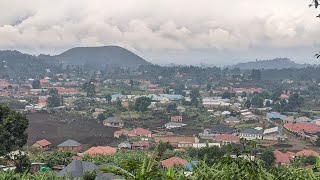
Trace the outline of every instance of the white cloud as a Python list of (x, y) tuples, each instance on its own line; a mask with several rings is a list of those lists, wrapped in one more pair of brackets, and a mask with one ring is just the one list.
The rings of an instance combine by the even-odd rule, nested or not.
[[(267, 1), (245, 0), (228, 2), (221, 0), (122, 0), (54, 0), (9, 0), (0, 0), (0, 49), (16, 49), (36, 53), (57, 53), (75, 46), (97, 46), (113, 44), (122, 46), (141, 54), (149, 54), (153, 53), (157, 56), (167, 52), (185, 52), (198, 50), (228, 52), (230, 56), (239, 53), (250, 53), (250, 48), (255, 47), (271, 48), (305, 47), (320, 43), (317, 37), (320, 27), (320, 21), (315, 18), (316, 11), (307, 7), (308, 2), (299, 0), (271, 0)], [(214, 55), (207, 54), (208, 57), (214, 57)]]

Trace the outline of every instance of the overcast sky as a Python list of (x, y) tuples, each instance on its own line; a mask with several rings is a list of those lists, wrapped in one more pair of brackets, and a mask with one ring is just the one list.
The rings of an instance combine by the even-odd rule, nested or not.
[(298, 62), (305, 63), (314, 63), (318, 61), (312, 56), (320, 50), (320, 19), (314, 18), (320, 11), (308, 7), (309, 0), (239, 0), (235, 1), (217, 0), (0, 0), (0, 49), (13, 49), (32, 54), (58, 54), (70, 48), (80, 46), (93, 46), (118, 45), (126, 48), (136, 53), (151, 62), (161, 64), (171, 63), (184, 64), (197, 64), (204, 63), (218, 65), (230, 64), (258, 59), (268, 59), (278, 57), (288, 57)]

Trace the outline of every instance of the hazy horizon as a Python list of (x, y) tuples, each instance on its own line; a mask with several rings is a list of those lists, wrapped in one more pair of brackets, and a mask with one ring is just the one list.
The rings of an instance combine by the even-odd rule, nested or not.
[(26, 53), (36, 55), (41, 53), (55, 55), (74, 47), (117, 45), (126, 48), (152, 63), (159, 64), (190, 64), (197, 65), (201, 63), (223, 66), (244, 62), (282, 57), (286, 57), (298, 63), (306, 63), (313, 64), (319, 62), (313, 56), (320, 50), (320, 43), (317, 37), (320, 26), (319, 19), (315, 18), (317, 11), (313, 8), (308, 8), (308, 1), (290, 0), (261, 2), (252, 0), (244, 0), (229, 4), (224, 1), (216, 0), (185, 1), (181, 0), (161, 0), (149, 1), (145, 0), (135, 1), (129, 0), (117, 1), (107, 0), (103, 1), (99, 0), (85, 1), (86, 0), (52, 1), (47, 0), (21, 1), (17, 0), (5, 1), (0, 1), (1, 18), (0, 23), (0, 50), (16, 50)]

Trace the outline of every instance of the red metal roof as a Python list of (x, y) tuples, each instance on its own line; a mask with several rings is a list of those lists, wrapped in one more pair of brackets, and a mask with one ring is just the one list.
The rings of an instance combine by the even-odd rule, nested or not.
[(275, 160), (276, 163), (289, 164), (292, 159), (292, 157), (288, 154), (283, 153), (280, 151), (277, 150), (273, 152), (275, 156), (276, 159)]
[(112, 155), (116, 153), (117, 151), (116, 149), (109, 146), (98, 146), (96, 147), (92, 147), (86, 151), (85, 150), (84, 154), (91, 155)]
[(320, 127), (318, 127), (318, 126), (314, 124), (304, 123), (288, 123), (284, 124), (284, 127), (289, 130), (295, 132), (300, 133), (304, 132), (313, 133), (320, 132)]
[(314, 156), (319, 157), (319, 153), (315, 151), (311, 150), (303, 150), (298, 152), (297, 151), (296, 156), (309, 156), (313, 155)]
[(178, 157), (171, 157), (171, 158), (161, 161), (162, 166), (167, 168), (170, 167), (180, 165), (182, 165), (184, 168), (188, 162), (188, 161)]
[(241, 139), (237, 136), (230, 134), (221, 134), (223, 135), (219, 135), (212, 138), (217, 141), (230, 142), (239, 142), (240, 140)]
[(141, 128), (138, 128), (134, 129), (130, 131), (129, 130), (129, 134), (134, 135), (147, 135), (151, 134), (151, 131)]
[(43, 140), (36, 141), (36, 143), (42, 146), (47, 146), (51, 144), (50, 142), (45, 139), (41, 139)]

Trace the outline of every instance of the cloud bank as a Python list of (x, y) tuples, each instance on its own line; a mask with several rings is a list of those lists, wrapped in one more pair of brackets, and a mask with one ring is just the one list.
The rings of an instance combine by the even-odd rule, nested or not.
[(118, 45), (129, 49), (155, 63), (165, 63), (169, 62), (184, 63), (193, 63), (205, 62), (211, 64), (225, 64), (243, 59), (268, 58), (286, 56), (302, 62), (311, 57), (316, 51), (320, 44), (319, 39), (320, 21), (315, 18), (316, 10), (307, 8), (308, 1), (294, 0), (271, 0), (267, 1), (245, 0), (228, 2), (221, 0), (99, 0), (23, 0), (0, 0), (0, 49), (15, 49), (34, 54), (45, 53), (56, 54), (73, 47), (80, 46), (91, 46)]

